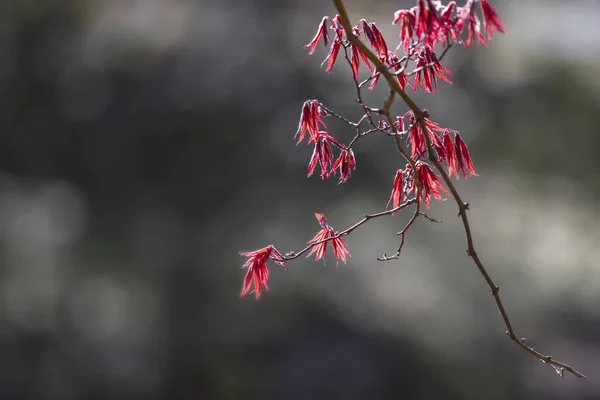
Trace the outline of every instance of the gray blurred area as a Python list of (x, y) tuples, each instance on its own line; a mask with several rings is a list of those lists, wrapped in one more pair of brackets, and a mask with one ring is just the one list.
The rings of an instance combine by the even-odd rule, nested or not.
[[(293, 141), (303, 101), (314, 98), (351, 119), (360, 118), (349, 68), (340, 60), (329, 76), (319, 67), (327, 51), (323, 46), (311, 57), (305, 49), (323, 15), (336, 14), (330, 1), (74, 0), (1, 0), (0, 17), (0, 399), (600, 399), (600, 236), (599, 221), (600, 150), (600, 4), (595, 1), (492, 1), (508, 29), (507, 35), (495, 35), (489, 47), (453, 48), (443, 62), (453, 73), (453, 87), (442, 82), (439, 95), (414, 95), (439, 124), (462, 132), (480, 177), (456, 183), (467, 200), (478, 253), (498, 285), (518, 335), (536, 348), (583, 371), (590, 379), (563, 378), (510, 342), (485, 282), (466, 255), (464, 234), (452, 200), (434, 203), (428, 214), (445, 222), (436, 225), (420, 219), (409, 232), (401, 259), (381, 264), (375, 257), (394, 251), (408, 212), (372, 221), (346, 238), (353, 257), (338, 269), (330, 257), (326, 265), (302, 258), (289, 263), (289, 272), (271, 264), (270, 294), (239, 299), (245, 259), (237, 254), (273, 244), (282, 252), (299, 249), (320, 229), (313, 213), (324, 213), (333, 227), (344, 230), (367, 213), (385, 209), (396, 169), (403, 167), (390, 138), (374, 135), (356, 144), (357, 169), (347, 184), (305, 177), (312, 148)], [(397, 45), (398, 27), (390, 25), (394, 11), (414, 5), (414, 1), (346, 1), (352, 20), (375, 20), (393, 46)], [(328, 120), (329, 133), (346, 144), (355, 133), (345, 125)], [(387, 92), (382, 84), (365, 97), (377, 108)], [(407, 111), (398, 100), (394, 113)]]

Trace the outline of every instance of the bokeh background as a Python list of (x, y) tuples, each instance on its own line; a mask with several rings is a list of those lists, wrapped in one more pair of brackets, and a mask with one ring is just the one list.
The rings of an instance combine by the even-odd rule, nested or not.
[[(600, 399), (600, 228), (600, 156), (600, 79), (600, 4), (596, 1), (492, 1), (508, 29), (508, 35), (495, 35), (490, 47), (453, 48), (443, 62), (453, 73), (454, 86), (443, 84), (438, 95), (415, 97), (439, 124), (459, 130), (465, 137), (480, 177), (457, 182), (471, 208), (470, 215), (478, 252), (498, 285), (517, 332), (536, 348), (582, 370), (590, 379), (562, 378), (511, 343), (484, 281), (466, 255), (464, 235), (452, 201), (434, 204), (429, 214), (445, 221), (435, 225), (420, 219), (411, 229), (401, 259), (384, 264), (375, 257), (394, 250), (407, 213), (372, 221), (346, 239), (353, 256), (346, 266), (301, 259), (289, 264), (290, 272), (273, 265), (269, 292), (257, 302), (252, 296), (240, 300), (243, 258), (237, 253), (273, 244), (283, 252), (297, 250), (320, 229), (312, 213), (324, 213), (333, 227), (344, 230), (367, 213), (384, 209), (396, 169), (403, 166), (389, 138), (373, 135), (355, 146), (358, 167), (348, 184), (305, 178), (311, 147), (293, 144), (302, 102), (313, 97), (352, 119), (359, 116), (349, 70), (341, 61), (328, 76), (319, 65), (328, 51), (323, 46), (310, 58), (303, 46), (311, 39), (322, 16), (336, 14), (330, 1), (268, 0), (2, 0), (0, 7), (0, 399), (9, 399), (521, 399)], [(399, 29), (390, 25), (394, 11), (411, 6), (414, 1), (346, 1), (354, 22), (363, 17), (376, 22), (395, 47)], [(332, 120), (329, 133), (346, 143), (354, 132)], [(378, 107), (386, 91), (381, 87), (365, 97)], [(394, 113), (406, 111), (397, 101)]]

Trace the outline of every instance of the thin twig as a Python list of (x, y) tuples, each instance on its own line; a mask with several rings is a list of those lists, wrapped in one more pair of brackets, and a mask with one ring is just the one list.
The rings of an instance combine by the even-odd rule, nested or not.
[(444, 221), (437, 219), (433, 218), (428, 215), (425, 213), (422, 212), (419, 214), (431, 222), (437, 223), (441, 223)]
[(410, 226), (414, 223), (416, 219), (420, 214), (417, 207), (414, 213), (403, 229), (398, 233), (401, 236), (400, 243), (395, 254), (391, 256), (385, 256), (377, 258), (380, 261), (388, 261), (394, 259), (398, 259), (401, 253), (405, 240), (405, 235)]
[(366, 214), (363, 219), (362, 219), (350, 227), (331, 236), (321, 240), (311, 242), (303, 249), (298, 252), (289, 252), (285, 254), (283, 261), (289, 261), (297, 258), (309, 250), (316, 245), (338, 238), (345, 236), (349, 234), (356, 229), (370, 220), (373, 219), (392, 214), (409, 206), (416, 203), (416, 198), (408, 200), (392, 209), (372, 214)]
[[(332, 116), (341, 120), (349, 125), (356, 127), (356, 126), (360, 125), (360, 121), (356, 123), (355, 123), (340, 115), (334, 112), (330, 109), (320, 104), (321, 107), (327, 114), (328, 115)], [(360, 119), (362, 120), (364, 117)]]

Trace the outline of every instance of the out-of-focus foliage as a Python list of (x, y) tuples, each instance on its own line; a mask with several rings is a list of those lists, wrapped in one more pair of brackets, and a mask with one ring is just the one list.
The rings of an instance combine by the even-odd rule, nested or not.
[[(357, 115), (349, 70), (340, 63), (329, 76), (318, 68), (326, 49), (310, 58), (304, 49), (322, 16), (335, 14), (330, 2), (146, 0), (58, 1), (6, 0), (0, 3), (0, 388), (0, 398), (39, 399), (250, 399), (483, 398), (488, 399), (599, 398), (599, 381), (562, 378), (509, 342), (486, 286), (465, 254), (462, 232), (450, 200), (430, 212), (444, 224), (419, 224), (410, 233), (400, 261), (380, 264), (374, 258), (397, 247), (395, 234), (408, 216), (399, 215), (364, 226), (347, 238), (353, 258), (337, 269), (302, 259), (290, 264), (291, 271), (273, 268), (270, 288), (258, 301), (238, 298), (243, 275), (239, 253), (274, 243), (282, 251), (299, 248), (320, 229), (311, 215), (321, 211), (338, 230), (351, 225), (365, 213), (384, 209), (399, 160), (388, 137), (374, 137), (357, 147), (357, 169), (346, 184), (305, 178), (310, 149), (293, 143), (302, 101), (315, 97), (345, 116)], [(494, 3), (510, 32), (496, 37), (489, 48), (451, 51), (445, 64), (454, 73), (454, 86), (442, 86), (440, 95), (417, 97), (441, 125), (462, 131), (481, 176), (458, 184), (469, 202), (478, 251), (501, 289), (517, 331), (535, 347), (571, 364), (593, 377), (597, 374), (600, 288), (598, 209), (600, 90), (596, 77), (600, 36), (583, 30), (600, 12), (595, 1)], [(392, 42), (399, 32), (389, 24), (394, 11), (411, 2), (347, 1), (352, 17), (374, 19)], [(344, 142), (354, 134), (332, 121), (331, 133)], [(371, 95), (376, 107), (385, 91), (382, 87)]]

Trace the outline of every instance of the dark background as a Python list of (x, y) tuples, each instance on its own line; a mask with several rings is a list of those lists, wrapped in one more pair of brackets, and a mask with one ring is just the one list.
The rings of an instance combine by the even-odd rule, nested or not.
[[(401, 260), (381, 264), (374, 258), (397, 247), (396, 233), (409, 216), (401, 213), (369, 223), (346, 239), (354, 258), (337, 269), (330, 258), (326, 266), (303, 258), (289, 263), (290, 272), (271, 265), (271, 293), (239, 300), (244, 258), (237, 253), (273, 244), (283, 252), (298, 250), (320, 229), (312, 213), (322, 212), (336, 229), (345, 229), (367, 213), (384, 209), (396, 170), (403, 166), (389, 138), (373, 136), (356, 144), (357, 169), (348, 184), (304, 178), (311, 149), (292, 141), (303, 101), (314, 97), (350, 119), (359, 116), (348, 67), (340, 62), (328, 76), (319, 66), (327, 51), (322, 47), (310, 58), (302, 46), (311, 39), (322, 16), (336, 14), (328, 1), (45, 0), (2, 0), (0, 8), (0, 399), (395, 399), (466, 398), (489, 399), (599, 399), (600, 261), (597, 196), (600, 190), (600, 111), (598, 3), (593, 1), (492, 1), (510, 32), (495, 36), (489, 48), (453, 49), (443, 63), (453, 71), (453, 87), (443, 83), (437, 96), (416, 95), (419, 104), (429, 109), (434, 120), (463, 133), (480, 176), (457, 184), (471, 208), (470, 214), (478, 252), (500, 289), (516, 330), (532, 346), (585, 372), (589, 379), (562, 378), (510, 342), (485, 283), (465, 253), (464, 235), (452, 201), (433, 204), (430, 215), (445, 220), (441, 225), (419, 220), (409, 232)], [(363, 17), (376, 21), (395, 47), (399, 28), (389, 25), (395, 10), (413, 5), (410, 1), (347, 1), (354, 22)], [(354, 133), (332, 120), (329, 133), (347, 144)], [(386, 92), (382, 85), (366, 98), (379, 107)], [(394, 113), (407, 111), (398, 101)]]

